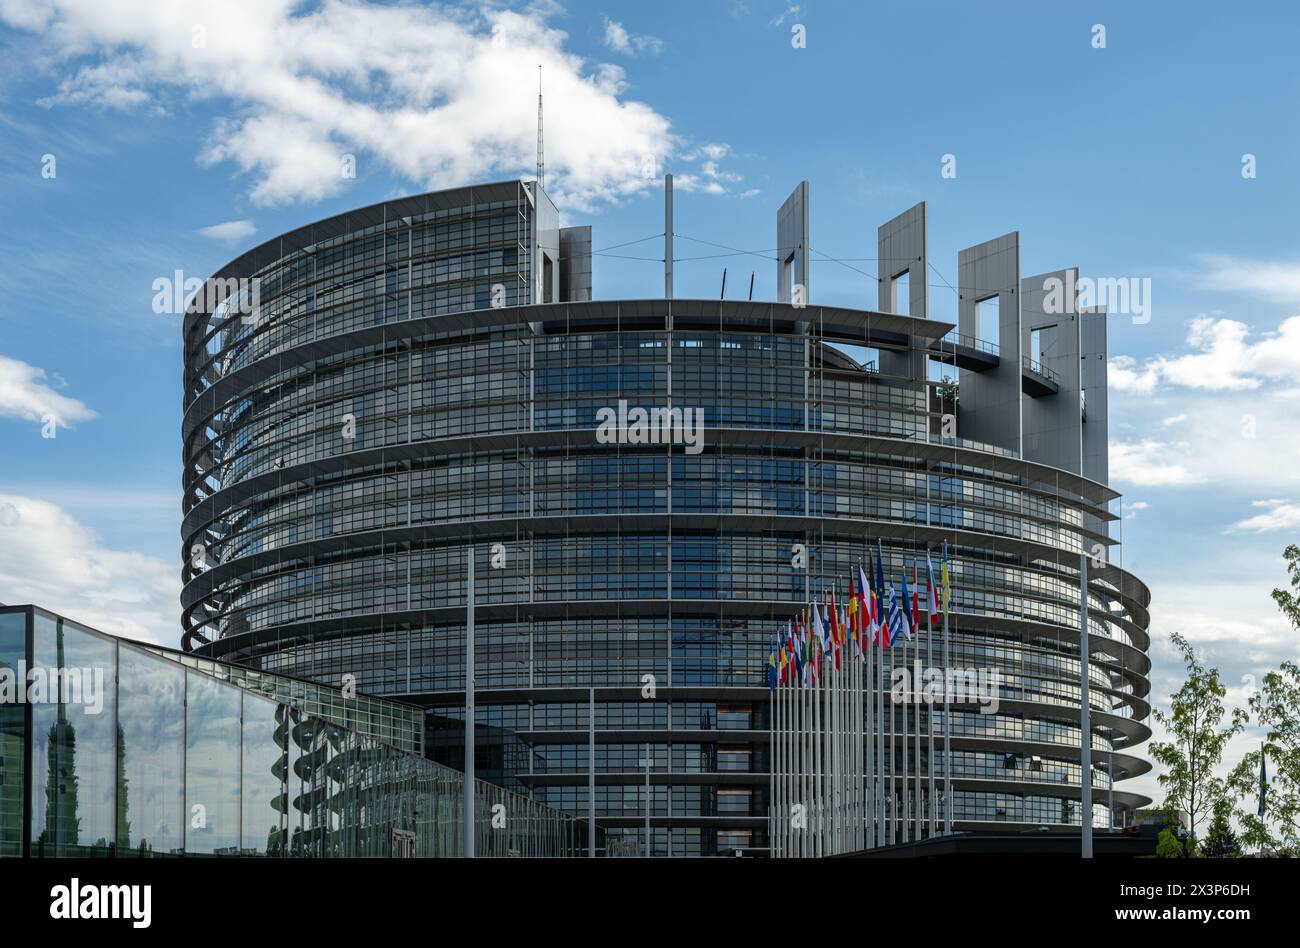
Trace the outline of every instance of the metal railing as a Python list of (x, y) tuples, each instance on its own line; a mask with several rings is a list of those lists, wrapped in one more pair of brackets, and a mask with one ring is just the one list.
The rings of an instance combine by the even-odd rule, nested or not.
[(1000, 348), (998, 344), (969, 335), (959, 333), (955, 330), (951, 330), (940, 339), (936, 347), (941, 348), (943, 344), (958, 345), (996, 356), (1000, 356)]
[(1024, 368), (1053, 382), (1059, 384), (1060, 380), (1058, 374), (1044, 365), (1040, 362), (1025, 355), (1022, 359), (1022, 364)]

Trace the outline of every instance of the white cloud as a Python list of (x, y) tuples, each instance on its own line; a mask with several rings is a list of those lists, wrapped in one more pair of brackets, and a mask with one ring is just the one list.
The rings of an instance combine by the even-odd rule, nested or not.
[(1240, 521), (1232, 525), (1230, 531), (1259, 533), (1281, 531), (1300, 531), (1300, 503), (1279, 499), (1255, 501), (1251, 506), (1257, 508), (1264, 508), (1266, 512)]
[(1148, 369), (1138, 369), (1136, 360), (1129, 356), (1122, 355), (1111, 357), (1108, 361), (1108, 387), (1115, 390), (1148, 393), (1154, 390), (1158, 381), (1158, 373)]
[(632, 34), (620, 23), (605, 17), (604, 45), (613, 51), (628, 56), (644, 53), (657, 56), (663, 49), (663, 42), (655, 36), (640, 34)]
[(79, 400), (62, 395), (51, 386), (44, 370), (15, 359), (0, 356), (0, 417), (13, 417), (28, 421), (44, 422), (45, 417), (54, 416), (59, 426), (66, 427), (73, 423), (93, 419), (97, 414)]
[(1300, 300), (1300, 261), (1257, 261), (1224, 255), (1205, 254), (1199, 258), (1203, 268), (1192, 275), (1194, 283), (1205, 289), (1226, 292), (1242, 292), (1283, 303), (1294, 303)]
[(1217, 316), (1199, 316), (1188, 323), (1186, 351), (1162, 353), (1139, 364), (1131, 357), (1117, 356), (1110, 361), (1112, 437), (1111, 476), (1115, 482), (1149, 486), (1205, 485), (1215, 488), (1214, 509), (1252, 497), (1291, 496), (1295, 489), (1295, 473), (1300, 464), (1300, 316), (1287, 317), (1274, 330), (1253, 330), (1242, 322)]
[(43, 49), (66, 70), (49, 102), (123, 108), (207, 100), (224, 112), (199, 151), (201, 163), (229, 163), (251, 176), (251, 201), (259, 206), (321, 199), (343, 192), (350, 180), (343, 175), (344, 155), (355, 155), (358, 178), (377, 167), (426, 189), (526, 174), (535, 162), (537, 67), (544, 66), (548, 191), (567, 209), (581, 211), (642, 192), (655, 184), (640, 172), (648, 155), (662, 164), (684, 148), (667, 117), (625, 95), (627, 79), (621, 67), (587, 60), (567, 50), (568, 34), (549, 25), (550, 9), (363, 4), (352, 0), (329, 0), (309, 5), (283, 0), (177, 0), (161, 6), (98, 0), (47, 0), (41, 5), (0, 3), (0, 19), (20, 29), (40, 30)]
[(47, 501), (11, 494), (0, 494), (0, 599), (8, 604), (34, 603), (106, 632), (176, 647), (180, 632), (180, 572), (177, 565), (143, 554), (105, 548), (99, 537), (66, 511)]
[(1109, 473), (1112, 481), (1143, 486), (1171, 486), (1195, 483), (1202, 479), (1178, 460), (1179, 446), (1158, 442), (1152, 439), (1142, 439), (1135, 442), (1111, 442), (1109, 446)]
[(1122, 503), (1121, 506), (1124, 513), (1124, 519), (1129, 520), (1136, 519), (1137, 513), (1150, 508), (1150, 503), (1143, 501), (1137, 501), (1130, 503)]
[(1256, 389), (1268, 381), (1294, 385), (1300, 376), (1300, 315), (1286, 318), (1276, 330), (1259, 334), (1253, 339), (1251, 327), (1237, 320), (1202, 315), (1190, 320), (1186, 345), (1196, 351), (1172, 356), (1162, 355), (1147, 359), (1139, 366), (1132, 357), (1116, 356), (1109, 361), (1109, 386), (1119, 391), (1150, 393), (1162, 385), (1214, 391), (1235, 391)]
[(245, 219), (229, 221), (201, 228), (197, 231), (199, 235), (224, 242), (231, 242), (248, 238), (256, 233), (256, 228), (251, 221)]
[(699, 164), (699, 172), (674, 173), (674, 188), (686, 191), (701, 191), (714, 194), (722, 194), (727, 192), (727, 185), (738, 183), (742, 180), (741, 176), (723, 169), (719, 163), (733, 153), (728, 145), (716, 143), (710, 143), (683, 153), (680, 158), (683, 163)]

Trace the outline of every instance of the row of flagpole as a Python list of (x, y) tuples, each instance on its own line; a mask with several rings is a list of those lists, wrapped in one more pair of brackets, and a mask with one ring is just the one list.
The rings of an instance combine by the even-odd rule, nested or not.
[[(841, 601), (839, 583), (810, 600), (769, 647), (770, 731), (769, 841), (774, 857), (814, 857), (854, 851), (952, 832), (950, 688), (943, 688), (943, 812), (939, 812), (935, 768), (935, 739), (932, 715), (927, 713), (928, 782), (922, 791), (921, 703), (917, 700), (920, 654), (919, 584), (913, 559), (913, 588), (910, 596), (905, 570), (902, 575), (902, 599), (884, 576), (883, 551), (877, 541), (873, 585), (861, 560), (848, 578), (848, 598)], [(948, 606), (952, 597), (946, 543), (937, 585), (929, 552), (925, 554), (927, 597), (926, 665), (933, 669), (935, 618), (941, 612), (943, 669), (950, 669)], [(884, 704), (891, 689), (884, 672), (894, 670), (893, 647), (901, 642), (911, 681), (903, 700), (901, 743), (894, 699), (890, 694), (887, 730)]]

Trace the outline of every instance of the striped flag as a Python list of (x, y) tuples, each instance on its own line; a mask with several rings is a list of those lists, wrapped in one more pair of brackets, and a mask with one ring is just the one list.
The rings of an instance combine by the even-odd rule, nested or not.
[(940, 610), (938, 595), (938, 590), (935, 584), (933, 566), (930, 555), (927, 549), (927, 568), (928, 610), (931, 623)]
[[(876, 616), (877, 626), (880, 632), (880, 644), (883, 649), (891, 646), (891, 627), (888, 620), (886, 604), (883, 598), (886, 594), (886, 586), (883, 569), (883, 553), (879, 539), (877, 545), (875, 597), (876, 603), (873, 612)], [(890, 592), (892, 598), (892, 586)]]

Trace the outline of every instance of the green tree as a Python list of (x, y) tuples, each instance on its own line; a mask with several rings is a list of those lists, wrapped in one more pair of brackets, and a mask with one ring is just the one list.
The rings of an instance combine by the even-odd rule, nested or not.
[(1233, 858), (1242, 856), (1241, 847), (1231, 824), (1233, 809), (1231, 799), (1222, 799), (1214, 806), (1214, 815), (1207, 832), (1206, 838), (1201, 848), (1201, 855), (1210, 858)]
[(1184, 858), (1187, 854), (1183, 845), (1177, 838), (1173, 831), (1167, 828), (1161, 830), (1158, 836), (1156, 856), (1160, 858)]
[(1187, 813), (1190, 844), (1194, 846), (1197, 828), (1227, 792), (1227, 781), (1214, 775), (1229, 739), (1243, 729), (1248, 716), (1242, 709), (1234, 709), (1229, 724), (1221, 727), (1226, 713), (1224, 702), (1226, 692), (1217, 668), (1206, 668), (1188, 641), (1180, 633), (1172, 633), (1172, 642), (1181, 654), (1186, 670), (1186, 679), (1173, 695), (1169, 712), (1155, 709), (1155, 719), (1167, 732), (1169, 740), (1150, 744), (1151, 755), (1165, 769), (1158, 779), (1166, 794), (1165, 809)]

